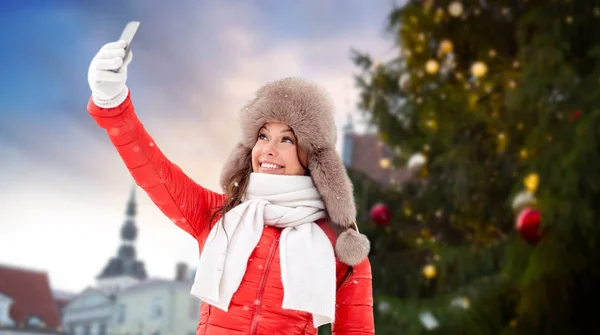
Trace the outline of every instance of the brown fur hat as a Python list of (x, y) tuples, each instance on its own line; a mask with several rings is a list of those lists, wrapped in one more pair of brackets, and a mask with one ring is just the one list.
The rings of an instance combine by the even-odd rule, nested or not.
[(341, 160), (335, 149), (337, 134), (334, 117), (334, 109), (326, 92), (315, 84), (299, 78), (284, 78), (267, 84), (258, 90), (254, 99), (241, 110), (241, 122), (242, 138), (228, 158), (220, 177), (220, 182), (224, 189), (231, 183), (233, 174), (247, 165), (261, 127), (268, 122), (279, 122), (287, 124), (293, 130), (299, 146), (309, 154), (308, 168), (314, 183), (324, 202), (329, 220), (341, 233), (338, 237), (335, 248), (337, 257), (341, 262), (353, 266), (364, 260), (368, 255), (371, 243), (364, 235), (359, 233), (356, 223), (356, 209), (353, 193), (353, 187)]

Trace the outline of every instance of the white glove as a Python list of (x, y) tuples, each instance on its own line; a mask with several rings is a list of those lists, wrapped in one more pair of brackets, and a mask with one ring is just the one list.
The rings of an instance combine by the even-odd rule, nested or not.
[(92, 94), (92, 100), (98, 107), (105, 108), (111, 108), (119, 106), (126, 98), (128, 93), (128, 89), (126, 85), (127, 73), (127, 67), (133, 58), (131, 49), (126, 59), (124, 61), (126, 41), (116, 41), (104, 45), (93, 58), (88, 69), (88, 81)]

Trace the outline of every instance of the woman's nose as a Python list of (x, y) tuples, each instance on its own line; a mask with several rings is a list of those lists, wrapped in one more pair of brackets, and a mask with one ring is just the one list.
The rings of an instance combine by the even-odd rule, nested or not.
[(275, 146), (273, 142), (268, 142), (263, 148), (263, 154), (270, 156), (276, 156), (276, 151)]

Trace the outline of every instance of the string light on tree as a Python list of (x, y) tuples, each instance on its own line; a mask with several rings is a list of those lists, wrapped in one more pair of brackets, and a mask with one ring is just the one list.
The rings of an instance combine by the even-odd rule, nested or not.
[(520, 158), (524, 160), (528, 158), (529, 154), (527, 149), (523, 148), (524, 149), (521, 149), (519, 153), (520, 157)]
[(434, 120), (428, 120), (426, 123), (427, 127), (433, 130), (437, 130), (437, 122)]
[(443, 19), (445, 14), (443, 9), (441, 8), (437, 8), (434, 18), (434, 22), (439, 24), (442, 20)]
[(486, 75), (488, 70), (487, 65), (481, 61), (477, 61), (472, 64), (471, 68), (471, 72), (474, 77), (479, 78), (480, 78)]
[(497, 151), (499, 152), (503, 152), (506, 148), (507, 141), (506, 140), (506, 135), (502, 132), (497, 135)]
[(453, 2), (449, 4), (448, 9), (449, 14), (454, 17), (458, 17), (461, 16), (464, 10), (462, 3), (458, 1), (453, 1)]

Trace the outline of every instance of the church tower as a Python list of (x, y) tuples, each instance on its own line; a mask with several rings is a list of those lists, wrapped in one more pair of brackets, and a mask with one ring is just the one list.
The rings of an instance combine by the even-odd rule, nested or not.
[(353, 163), (354, 141), (355, 133), (354, 126), (352, 116), (349, 112), (347, 115), (347, 121), (343, 128), (343, 136), (342, 157), (343, 163), (346, 168), (352, 167)]
[(98, 288), (109, 294), (114, 293), (122, 289), (138, 283), (146, 279), (147, 277), (144, 263), (136, 258), (135, 242), (137, 235), (137, 228), (135, 224), (135, 218), (137, 211), (137, 205), (135, 199), (135, 190), (136, 186), (135, 183), (132, 187), (129, 201), (126, 210), (126, 218), (120, 232), (121, 238), (121, 245), (118, 250), (116, 257), (112, 257), (104, 268), (100, 275), (96, 277)]

